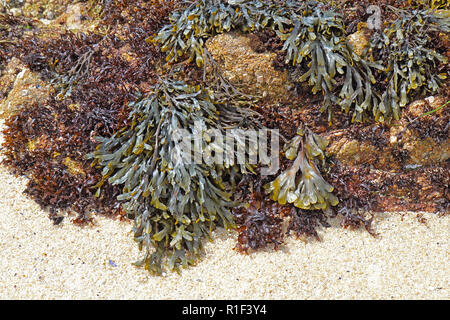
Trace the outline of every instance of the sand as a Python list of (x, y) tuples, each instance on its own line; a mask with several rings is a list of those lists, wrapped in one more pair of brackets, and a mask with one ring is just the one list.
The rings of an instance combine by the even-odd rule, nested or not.
[(382, 213), (375, 215), (374, 226), (380, 237), (374, 238), (363, 230), (348, 230), (340, 228), (338, 219), (333, 220), (330, 228), (320, 230), (321, 241), (312, 240), (307, 242), (289, 238), (285, 246), (276, 251), (269, 249), (243, 256), (232, 249), (236, 243), (236, 233), (229, 234), (220, 228), (214, 233), (213, 242), (206, 243), (204, 259), (195, 266), (183, 270), (181, 275), (168, 273), (160, 277), (151, 275), (143, 269), (130, 264), (139, 257), (139, 252), (132, 238), (131, 223), (97, 216), (93, 226), (81, 227), (72, 224), (67, 217), (59, 226), (54, 226), (37, 204), (22, 194), (26, 184), (26, 179), (13, 177), (4, 167), (0, 167), (0, 299), (450, 299), (449, 235), (450, 216), (439, 217), (433, 214), (424, 214), (426, 224), (420, 223), (416, 217), (417, 213)]

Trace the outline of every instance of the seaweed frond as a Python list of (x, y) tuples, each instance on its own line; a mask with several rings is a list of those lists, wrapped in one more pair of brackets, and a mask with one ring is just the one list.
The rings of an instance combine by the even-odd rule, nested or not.
[[(273, 181), (265, 185), (266, 192), (270, 193), (272, 200), (277, 201), (281, 204), (292, 203), (296, 207), (307, 210), (324, 210), (337, 204), (338, 200), (332, 193), (334, 188), (323, 179), (317, 165), (318, 160), (324, 161), (324, 152), (328, 142), (323, 138), (313, 132), (308, 128), (299, 130), (298, 135), (287, 145), (286, 158), (293, 159), (294, 154), (298, 153), (291, 167), (287, 170), (283, 172)], [(296, 177), (299, 170), (301, 173), (300, 177)]]

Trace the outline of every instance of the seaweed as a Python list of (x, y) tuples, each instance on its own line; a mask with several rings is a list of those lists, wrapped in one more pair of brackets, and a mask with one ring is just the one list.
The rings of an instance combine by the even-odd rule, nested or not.
[(373, 111), (376, 121), (383, 121), (391, 115), (398, 120), (400, 116), (400, 109), (408, 104), (417, 94), (436, 93), (443, 84), (443, 80), (447, 78), (447, 72), (439, 72), (441, 63), (446, 66), (447, 58), (435, 50), (432, 43), (439, 31), (447, 33), (450, 29), (450, 19), (428, 10), (415, 10), (411, 12), (394, 8), (399, 17), (382, 31), (375, 32), (370, 41), (370, 46), (375, 56), (387, 63), (383, 80), (386, 85), (381, 95), (381, 100), (378, 105)]
[(379, 198), (376, 196), (386, 191), (389, 182), (378, 184), (376, 181), (376, 174), (366, 167), (351, 168), (345, 165), (338, 163), (334, 163), (327, 174), (327, 178), (336, 186), (336, 193), (340, 201), (333, 210), (333, 216), (342, 216), (341, 227), (355, 229), (360, 227), (364, 227), (366, 231), (373, 236), (377, 236), (372, 228), (373, 214), (369, 218), (365, 217), (367, 212), (372, 212), (379, 208)]
[(287, 230), (288, 235), (293, 232), (297, 238), (314, 237), (318, 241), (320, 241), (320, 238), (316, 229), (321, 226), (326, 228), (331, 226), (328, 222), (327, 215), (323, 211), (319, 210), (310, 210), (306, 211), (299, 208), (291, 208), (289, 213), (290, 219), (289, 224)]
[(237, 225), (239, 226), (237, 230), (239, 234), (237, 240), (237, 244), (236, 248), (239, 252), (248, 254), (250, 250), (256, 250), (264, 248), (271, 244), (276, 250), (284, 241), (283, 222), (283, 218), (291, 209), (287, 207), (280, 207), (277, 203), (264, 200), (263, 192), (255, 191), (248, 196), (246, 204), (233, 208), (233, 215)]
[(120, 203), (115, 202), (115, 197), (117, 190), (108, 186), (108, 193), (100, 199), (96, 199), (93, 192), (89, 190), (89, 186), (94, 184), (98, 178), (98, 174), (83, 163), (84, 152), (93, 146), (89, 136), (96, 126), (94, 122), (99, 114), (86, 116), (87, 122), (80, 121), (80, 115), (73, 111), (66, 109), (54, 109), (49, 106), (32, 105), (24, 108), (17, 114), (7, 119), (5, 123), (5, 158), (3, 162), (17, 173), (30, 177), (25, 192), (44, 208), (49, 209), (51, 218), (55, 217), (59, 210), (72, 210), (78, 214), (75, 222), (87, 222), (91, 220), (90, 211), (106, 214), (119, 214)]
[[(204, 44), (207, 39), (217, 34), (237, 29), (243, 32), (260, 32), (266, 30), (274, 32), (284, 42), (281, 51), (285, 51), (285, 63), (296, 67), (293, 73), (294, 80), (298, 82), (307, 82), (311, 87), (313, 94), (322, 93), (324, 98), (321, 111), (328, 111), (329, 122), (332, 121), (333, 105), (337, 105), (348, 114), (351, 110), (352, 121), (360, 122), (373, 115), (376, 121), (382, 122), (392, 118), (399, 119), (400, 109), (408, 103), (407, 94), (425, 85), (425, 79), (429, 80), (428, 89), (432, 92), (437, 92), (447, 74), (436, 74), (436, 66), (439, 62), (446, 63), (446, 59), (430, 47), (430, 33), (439, 30), (448, 31), (448, 18), (438, 16), (428, 10), (416, 11), (411, 15), (404, 15), (382, 32), (376, 32), (371, 41), (372, 54), (367, 50), (360, 56), (356, 54), (346, 38), (347, 32), (342, 15), (333, 8), (327, 8), (315, 2), (303, 2), (287, 1), (282, 3), (275, 1), (262, 2), (258, 1), (232, 2), (202, 0), (191, 4), (183, 11), (175, 11), (170, 20), (170, 24), (161, 29), (158, 34), (149, 38), (151, 42), (160, 43), (162, 52), (166, 52), (166, 62), (174, 63), (181, 59), (196, 63), (200, 68), (204, 63)], [(377, 77), (382, 83), (387, 82), (387, 87), (377, 85)], [(389, 65), (383, 65), (380, 61), (387, 61)], [(374, 61), (374, 56), (380, 59)]]
[[(329, 116), (329, 123), (332, 119), (332, 105), (337, 103), (347, 114), (350, 110), (350, 106), (354, 105), (352, 120), (361, 122), (377, 97), (372, 86), (376, 82), (372, 70), (383, 69), (379, 63), (366, 60), (356, 54), (346, 40), (346, 31), (342, 15), (332, 10), (324, 10), (319, 7), (308, 6), (301, 17), (296, 17), (292, 31), (284, 34), (277, 32), (281, 39), (285, 41), (283, 49), (287, 51), (285, 63), (299, 66), (293, 72), (294, 78), (298, 83), (307, 81), (311, 88), (313, 94), (321, 92), (324, 97), (321, 111), (327, 111)], [(341, 74), (345, 77), (342, 83), (337, 80)], [(335, 94), (339, 88), (339, 93)]]
[[(96, 186), (101, 187), (106, 180), (113, 185), (123, 185), (123, 192), (117, 199), (126, 201), (123, 207), (135, 221), (133, 230), (140, 249), (146, 249), (143, 259), (136, 263), (159, 275), (163, 270), (164, 258), (168, 258), (167, 265), (170, 270), (178, 270), (180, 266), (193, 265), (201, 252), (203, 239), (218, 225), (230, 229), (235, 226), (230, 210), (234, 205), (230, 191), (238, 175), (252, 170), (252, 166), (248, 163), (233, 165), (232, 161), (216, 162), (191, 160), (191, 153), (186, 154), (186, 150), (193, 150), (193, 157), (205, 150), (220, 152), (224, 149), (219, 140), (211, 139), (211, 132), (218, 131), (224, 134), (225, 128), (236, 127), (236, 121), (226, 119), (242, 120), (246, 110), (216, 102), (211, 92), (199, 86), (190, 86), (180, 81), (162, 80), (153, 89), (152, 94), (130, 103), (131, 111), (129, 124), (109, 138), (96, 138), (100, 143), (95, 152), (88, 156), (94, 159), (93, 164), (103, 169), (102, 174), (103, 178)], [(236, 137), (237, 149), (245, 148), (246, 141)], [(179, 139), (191, 136), (188, 141)]]
[[(276, 15), (273, 11), (278, 10), (272, 1), (260, 1), (256, 0), (248, 1), (232, 1), (234, 2), (215, 0), (200, 0), (189, 4), (183, 11), (175, 11), (170, 18), (170, 24), (162, 28), (157, 35), (150, 37), (148, 41), (159, 43), (162, 51), (166, 53), (166, 61), (172, 63), (176, 62), (181, 59), (195, 62), (200, 68), (204, 63), (204, 44), (205, 40), (217, 34), (237, 29), (248, 32), (261, 30), (271, 24), (277, 24), (282, 28), (284, 23), (289, 21), (280, 15)], [(287, 4), (292, 4), (292, 1), (288, 1)]]
[(95, 149), (94, 136), (109, 137), (126, 124), (129, 110), (128, 103), (136, 98), (137, 92), (146, 92), (150, 84), (157, 81), (157, 62), (160, 58), (159, 49), (144, 41), (148, 33), (157, 31), (166, 21), (168, 15), (176, 5), (177, 1), (150, 2), (138, 1), (106, 1), (102, 3), (103, 11), (102, 20), (110, 29), (107, 34), (60, 31), (43, 38), (37, 29), (20, 38), (12, 53), (19, 58), (33, 71), (38, 72), (43, 79), (52, 83), (55, 90), (51, 92), (48, 101), (40, 105), (26, 105), (5, 122), (5, 164), (17, 173), (30, 177), (25, 192), (44, 208), (50, 209), (50, 217), (54, 218), (59, 210), (73, 211), (78, 215), (72, 222), (83, 223), (91, 221), (91, 212), (112, 215), (122, 214), (121, 203), (115, 199), (121, 190), (118, 186), (105, 185), (102, 197), (96, 198), (91, 188), (102, 177), (98, 170), (90, 167), (90, 162), (84, 159), (85, 155)]
[(21, 40), (26, 33), (33, 29), (33, 22), (28, 19), (21, 17), (15, 17), (10, 14), (6, 13), (0, 13), (0, 70), (8, 59), (12, 57), (13, 53), (19, 45)]
[[(160, 44), (162, 52), (167, 52), (166, 61), (173, 63), (186, 58), (188, 62), (195, 61), (200, 68), (204, 62), (204, 41), (216, 34), (236, 29), (246, 32), (272, 30), (284, 43), (281, 50), (286, 52), (285, 63), (299, 66), (294, 73), (295, 80), (299, 82), (309, 81), (313, 93), (321, 92), (324, 96), (322, 111), (328, 111), (330, 122), (332, 114), (331, 103), (340, 105), (347, 113), (351, 105), (355, 104), (354, 120), (361, 121), (365, 112), (369, 110), (376, 98), (371, 85), (376, 82), (371, 70), (383, 68), (380, 64), (363, 59), (354, 53), (345, 38), (345, 28), (341, 15), (332, 10), (325, 10), (314, 2), (270, 2), (251, 1), (234, 4), (210, 1), (201, 1), (197, 4), (188, 6), (183, 12), (175, 11), (170, 20), (171, 24), (164, 27), (151, 41)], [(345, 79), (338, 97), (335, 93), (338, 82), (334, 79), (337, 75), (346, 73)]]
[[(270, 194), (272, 200), (277, 201), (281, 204), (292, 203), (296, 207), (307, 210), (324, 210), (336, 205), (339, 201), (331, 192), (335, 189), (323, 179), (318, 168), (317, 163), (320, 159), (324, 164), (325, 158), (324, 152), (328, 143), (327, 140), (315, 134), (307, 127), (301, 127), (297, 134), (285, 148), (285, 156), (290, 160), (294, 160), (292, 166), (287, 170), (283, 172), (273, 181), (265, 185), (266, 192)], [(297, 174), (300, 170), (301, 176), (297, 179)]]
[[(58, 32), (44, 39), (29, 20), (0, 14), (0, 64), (16, 55), (31, 69), (53, 84), (55, 90), (43, 105), (26, 105), (6, 121), (4, 163), (17, 172), (30, 178), (25, 192), (49, 212), (55, 226), (63, 221), (58, 210), (73, 210), (78, 214), (74, 223), (92, 222), (92, 212), (134, 218), (134, 236), (144, 257), (136, 263), (158, 274), (195, 263), (201, 254), (203, 242), (215, 227), (238, 228), (237, 250), (245, 253), (271, 245), (278, 249), (287, 234), (319, 238), (317, 228), (327, 226), (330, 212), (342, 216), (342, 227), (363, 227), (373, 235), (372, 220), (365, 212), (386, 208), (387, 202), (397, 208), (431, 209), (425, 190), (433, 190), (433, 210), (449, 212), (448, 166), (418, 168), (405, 165), (404, 172), (378, 172), (367, 164), (350, 169), (325, 154), (328, 142), (318, 134), (332, 128), (344, 128), (360, 140), (370, 140), (379, 151), (387, 145), (384, 124), (371, 128), (358, 124), (349, 129), (350, 123), (372, 118), (380, 122), (399, 118), (402, 107), (418, 95), (439, 92), (447, 75), (445, 40), (440, 35), (449, 31), (449, 21), (444, 10), (430, 11), (449, 7), (443, 1), (385, 1), (405, 8), (416, 7), (417, 11), (407, 12), (383, 6), (386, 14), (397, 17), (395, 21), (374, 32), (367, 50), (360, 55), (355, 53), (346, 38), (366, 16), (365, 8), (372, 0), (359, 4), (353, 14), (347, 15), (351, 1), (341, 7), (310, 1), (222, 1), (216, 0), (184, 1), (100, 1), (102, 25), (90, 33)], [(219, 66), (205, 48), (206, 39), (234, 29), (255, 35), (255, 50), (277, 52), (276, 67), (288, 69), (292, 79), (307, 92), (288, 106), (256, 104), (256, 98), (244, 95), (223, 77)], [(223, 132), (229, 128), (260, 127), (258, 114), (246, 108), (262, 112), (264, 127), (281, 129), (281, 139), (292, 138), (285, 146), (282, 173), (277, 177), (246, 174), (260, 170), (252, 164), (185, 162), (181, 131), (190, 136), (202, 133), (201, 146), (210, 156), (224, 149), (209, 130)], [(409, 124), (420, 136), (442, 141), (448, 136), (448, 113), (438, 119), (427, 117)], [(249, 138), (234, 137), (238, 144), (237, 149), (255, 145)], [(406, 163), (407, 151), (395, 147), (391, 153)], [(188, 142), (195, 158), (198, 139)], [(307, 109), (295, 107), (296, 103), (313, 106)], [(244, 190), (249, 180), (257, 187)], [(262, 185), (271, 196), (266, 198)]]

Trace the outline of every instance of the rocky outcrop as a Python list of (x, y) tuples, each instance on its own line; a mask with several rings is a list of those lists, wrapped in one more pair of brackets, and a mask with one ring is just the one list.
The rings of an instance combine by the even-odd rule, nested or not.
[(349, 192), (357, 194), (363, 192), (370, 196), (373, 203), (372, 208), (381, 211), (412, 211), (449, 212), (450, 196), (449, 188), (450, 182), (450, 140), (449, 131), (450, 115), (449, 108), (444, 107), (429, 115), (421, 116), (425, 113), (436, 109), (448, 100), (443, 97), (432, 97), (421, 100), (417, 100), (406, 107), (403, 111), (401, 119), (388, 125), (382, 125), (374, 123), (341, 130), (332, 131), (325, 134), (331, 142), (327, 151), (332, 160), (332, 171), (335, 171), (334, 183), (338, 189), (341, 180), (347, 186), (352, 185)]
[[(450, 194), (448, 186), (450, 182), (450, 143), (449, 132), (450, 114), (448, 106), (426, 116), (422, 115), (439, 107), (448, 100), (442, 96), (432, 96), (425, 99), (415, 101), (403, 109), (401, 119), (383, 124), (373, 122), (351, 125), (347, 124), (340, 128), (336, 125), (311, 129), (321, 133), (331, 141), (327, 150), (330, 161), (328, 178), (333, 184), (341, 199), (351, 202), (357, 200), (360, 205), (366, 202), (368, 208), (378, 211), (415, 211), (448, 212), (450, 208)], [(233, 84), (242, 89), (246, 93), (264, 96), (262, 105), (272, 105), (288, 100), (297, 105), (294, 101), (298, 101), (305, 108), (301, 112), (306, 120), (317, 118), (317, 113), (306, 103), (308, 94), (304, 98), (292, 96), (293, 83), (289, 79), (287, 71), (276, 70), (272, 65), (277, 53), (271, 51), (255, 52), (252, 35), (245, 35), (238, 33), (230, 33), (217, 36), (207, 41), (207, 48), (220, 66), (225, 77)], [(358, 30), (347, 38), (357, 54), (361, 55), (367, 46), (371, 30), (359, 25)], [(313, 122), (328, 123), (316, 120)], [(320, 117), (327, 117), (324, 113)]]
[[(239, 33), (228, 33), (215, 36), (206, 42), (206, 47), (220, 68), (224, 77), (243, 92), (262, 97), (261, 107), (268, 111), (270, 106), (289, 101), (293, 116), (299, 109), (306, 115), (301, 120), (323, 118), (322, 127), (310, 127), (315, 131), (327, 137), (330, 142), (328, 150), (330, 168), (327, 179), (341, 192), (340, 197), (350, 199), (364, 193), (366, 198), (373, 202), (372, 209), (382, 211), (415, 210), (448, 212), (450, 208), (450, 163), (450, 140), (449, 135), (450, 105), (426, 116), (421, 115), (437, 108), (449, 99), (435, 96), (413, 102), (403, 109), (401, 119), (388, 124), (381, 124), (373, 122), (355, 125), (342, 122), (342, 127), (328, 126), (327, 115), (318, 113), (311, 104), (311, 95), (295, 96), (293, 88), (297, 86), (291, 81), (287, 70), (274, 67), (274, 62), (278, 57), (276, 52), (268, 50), (264, 51), (255, 50), (252, 42), (255, 35), (246, 35)], [(32, 72), (13, 57), (0, 75), (0, 118), (8, 117), (21, 107), (44, 103), (52, 89), (50, 85), (41, 80), (37, 74)], [(77, 30), (85, 27), (83, 17), (87, 9), (79, 2), (68, 7), (53, 20), (52, 24), (64, 24), (68, 29)], [(348, 40), (359, 55), (367, 46), (367, 30), (359, 27), (357, 32), (349, 36)], [(129, 47), (117, 48), (129, 64), (134, 62)], [(80, 173), (76, 164), (68, 158), (66, 164), (74, 174)], [(273, 115), (274, 123), (282, 123), (287, 116)], [(320, 93), (313, 98), (320, 102)], [(347, 114), (341, 117), (347, 119)]]
[[(428, 111), (436, 109), (445, 102), (444, 97), (432, 97), (422, 100), (418, 100), (412, 103), (404, 109), (402, 119), (382, 128), (378, 123), (370, 125), (359, 131), (359, 137), (347, 130), (327, 134), (333, 141), (328, 150), (329, 154), (334, 156), (342, 163), (346, 165), (369, 165), (376, 169), (387, 170), (397, 170), (422, 166), (439, 165), (447, 161), (450, 157), (450, 137), (436, 128), (435, 135), (424, 133), (422, 129), (426, 128), (432, 120), (443, 122), (450, 117), (448, 111), (444, 108), (429, 116), (417, 118)], [(448, 128), (443, 128), (448, 134)]]
[(238, 33), (228, 33), (214, 36), (206, 42), (206, 46), (213, 58), (219, 65), (222, 70), (224, 77), (237, 87), (246, 93), (262, 97), (267, 101), (275, 102), (287, 96), (289, 90), (294, 86), (289, 80), (287, 71), (282, 71), (276, 70), (273, 66), (273, 62), (276, 56), (274, 52), (267, 52), (258, 53), (253, 50), (252, 45), (253, 40), (251, 36)]
[(360, 23), (357, 28), (358, 30), (347, 37), (347, 39), (349, 43), (350, 44), (357, 55), (361, 56), (366, 48), (367, 48), (369, 44), (369, 40), (372, 33), (367, 27), (367, 23)]

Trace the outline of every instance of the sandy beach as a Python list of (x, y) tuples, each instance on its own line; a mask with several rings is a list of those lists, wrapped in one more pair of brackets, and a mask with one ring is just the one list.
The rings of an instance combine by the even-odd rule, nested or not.
[(450, 299), (449, 235), (450, 216), (439, 217), (433, 214), (424, 214), (425, 224), (418, 221), (415, 213), (393, 213), (377, 214), (374, 221), (374, 229), (379, 235), (376, 239), (363, 230), (347, 230), (340, 228), (338, 219), (332, 220), (330, 228), (320, 230), (321, 241), (311, 240), (305, 243), (292, 237), (277, 251), (267, 249), (247, 255), (240, 254), (233, 249), (236, 243), (236, 234), (220, 229), (214, 233), (213, 240), (205, 245), (205, 255), (198, 265), (184, 270), (181, 275), (168, 273), (161, 277), (151, 275), (142, 268), (131, 265), (140, 255), (132, 237), (130, 222), (96, 216), (94, 226), (80, 227), (72, 224), (67, 217), (59, 226), (54, 226), (37, 204), (23, 195), (26, 179), (13, 177), (4, 167), (0, 167), (0, 299)]

